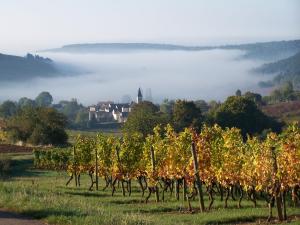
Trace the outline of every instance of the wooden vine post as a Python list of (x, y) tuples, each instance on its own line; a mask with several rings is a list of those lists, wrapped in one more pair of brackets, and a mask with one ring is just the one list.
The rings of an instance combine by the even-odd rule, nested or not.
[(77, 175), (77, 170), (76, 155), (76, 148), (74, 145), (73, 149), (74, 161), (73, 167), (75, 179), (75, 186), (77, 187), (78, 184), (77, 183), (78, 180)]
[[(151, 146), (150, 150), (151, 154), (152, 171), (153, 175), (155, 174), (155, 166), (156, 168), (155, 160), (155, 156), (153, 147)], [(156, 202), (159, 202), (159, 198), (158, 187), (155, 183), (155, 190)]]
[[(120, 167), (121, 162), (119, 152), (120, 150), (118, 146), (117, 145), (116, 150), (117, 160)], [(126, 195), (125, 192), (124, 182), (123, 177), (121, 181), (120, 179), (121, 183), (122, 191), (122, 195), (125, 196)]]
[(96, 177), (96, 189), (98, 192), (99, 185), (98, 181), (99, 183), (98, 174), (98, 161), (97, 150), (97, 146), (95, 149), (95, 171), (96, 175), (95, 173)]
[(198, 194), (199, 204), (200, 212), (204, 212), (205, 211), (203, 195), (202, 188), (202, 186), (199, 174), (199, 167), (198, 163), (196, 149), (195, 144), (193, 141), (192, 144), (191, 150), (193, 158), (195, 174), (196, 184), (196, 186)]
[(183, 193), (182, 198), (183, 196), (183, 201), (186, 201), (187, 199), (187, 186), (185, 178), (183, 176), (182, 182), (183, 190), (182, 195)]
[(275, 177), (274, 190), (275, 200), (277, 209), (278, 219), (279, 221), (283, 221), (284, 217), (283, 218), (282, 205), (282, 198), (280, 188), (281, 185), (279, 180), (276, 175), (278, 171), (277, 160), (275, 151), (275, 147), (272, 147), (271, 149), (273, 164), (273, 173)]

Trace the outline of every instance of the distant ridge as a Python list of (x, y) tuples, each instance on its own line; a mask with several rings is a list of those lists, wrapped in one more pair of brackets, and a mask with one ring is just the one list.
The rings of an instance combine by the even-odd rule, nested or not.
[(268, 74), (276, 74), (276, 75), (272, 80), (261, 82), (258, 84), (262, 87), (271, 87), (280, 84), (282, 84), (288, 81), (293, 83), (295, 89), (300, 89), (300, 52), (298, 52), (298, 53), (290, 57), (270, 63), (264, 64), (253, 71), (257, 73)]
[(300, 40), (291, 40), (287, 41), (281, 41), (263, 42), (246, 44), (234, 45), (206, 46), (189, 46), (169, 44), (141, 43), (92, 43), (78, 44), (64, 45), (63, 47), (59, 48), (44, 50), (42, 51), (49, 52), (55, 52), (78, 53), (109, 53), (128, 52), (149, 50), (156, 51), (158, 50), (163, 51), (198, 51), (218, 49), (229, 50), (240, 50), (245, 51), (243, 58), (254, 59), (279, 60), (293, 55), (300, 51)]
[(45, 50), (43, 51), (60, 52), (71, 52), (78, 53), (76, 52), (82, 53), (99, 52), (99, 53), (103, 51), (126, 51), (149, 50), (175, 50), (192, 51), (207, 50), (215, 48), (213, 47), (207, 47), (191, 46), (187, 46), (168, 44), (143, 43), (87, 43), (85, 44), (78, 44), (64, 45), (63, 47), (54, 49)]
[(300, 50), (298, 53), (292, 56), (285, 59), (280, 60), (275, 62), (264, 64), (254, 70), (255, 72), (267, 74), (277, 73), (281, 73), (288, 74), (288, 73), (292, 74), (296, 74), (296, 73), (300, 74)]
[(299, 52), (300, 52), (300, 40), (291, 40), (287, 41), (282, 41), (262, 42), (247, 44), (222, 46), (223, 49), (235, 49), (242, 50), (246, 52), (244, 56), (242, 57), (246, 58), (253, 59), (272, 60), (270, 61), (280, 60), (294, 55)]
[(3, 81), (27, 80), (36, 77), (46, 77), (51, 76), (58, 73), (58, 71), (54, 65), (53, 61), (48, 58), (44, 58), (37, 55), (35, 56), (28, 54), (24, 57), (10, 55), (0, 54), (0, 80)]

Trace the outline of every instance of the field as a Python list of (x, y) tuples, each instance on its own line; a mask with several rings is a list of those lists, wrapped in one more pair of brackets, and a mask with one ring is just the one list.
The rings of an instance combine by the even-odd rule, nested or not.
[(294, 121), (300, 121), (300, 101), (292, 101), (288, 102), (283, 102), (271, 105), (264, 106), (262, 107), (262, 111), (269, 116), (271, 116), (281, 120), (287, 123), (290, 123)]
[(30, 147), (19, 146), (7, 144), (0, 144), (0, 153), (12, 153), (16, 152), (20, 153), (21, 152), (30, 152), (28, 153), (32, 152), (32, 148)]
[(68, 137), (68, 141), (71, 143), (74, 143), (78, 135), (83, 135), (89, 137), (95, 137), (99, 132), (103, 134), (108, 136), (110, 135), (117, 136), (121, 136), (122, 134), (121, 130), (119, 129), (97, 129), (93, 130), (85, 130), (87, 131), (79, 130), (67, 130)]
[[(124, 224), (122, 225), (137, 224), (143, 225), (150, 224), (217, 224), (240, 224), (265, 223), (268, 214), (268, 210), (264, 201), (258, 201), (258, 208), (253, 208), (252, 204), (245, 199), (242, 202), (242, 209), (236, 209), (237, 202), (230, 200), (228, 209), (223, 209), (223, 203), (217, 199), (212, 210), (202, 214), (198, 212), (190, 213), (187, 210), (187, 203), (181, 200), (177, 202), (174, 198), (167, 197), (166, 202), (156, 203), (153, 195), (148, 204), (144, 203), (137, 185), (134, 182), (132, 196), (123, 197), (120, 189), (118, 189), (114, 197), (111, 197), (111, 190), (102, 191), (103, 181), (100, 182), (100, 191), (88, 191), (89, 179), (87, 175), (82, 176), (81, 187), (76, 189), (73, 181), (68, 188), (65, 186), (68, 176), (65, 172), (46, 171), (33, 169), (33, 155), (30, 153), (6, 153), (5, 155), (13, 160), (12, 167), (12, 172), (9, 179), (1, 181), (0, 186), (0, 208), (3, 208), (24, 214), (51, 224), (70, 224), (74, 225), (78, 224)], [(290, 224), (299, 224), (300, 212), (299, 208), (288, 207), (288, 212)], [(197, 201), (192, 201), (193, 209), (197, 209)], [(204, 196), (207, 204), (207, 196)], [(276, 216), (275, 209), (274, 216)]]

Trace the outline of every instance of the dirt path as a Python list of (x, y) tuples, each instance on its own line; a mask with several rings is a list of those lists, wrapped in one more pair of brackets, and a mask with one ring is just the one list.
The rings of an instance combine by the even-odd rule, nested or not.
[(38, 220), (31, 219), (27, 217), (23, 216), (19, 214), (6, 211), (4, 209), (0, 209), (0, 225), (44, 225), (46, 224)]

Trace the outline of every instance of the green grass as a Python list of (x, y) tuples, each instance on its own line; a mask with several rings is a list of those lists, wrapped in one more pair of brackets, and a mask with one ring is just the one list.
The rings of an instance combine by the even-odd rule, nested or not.
[[(74, 187), (74, 182), (68, 187), (65, 186), (68, 176), (65, 172), (44, 171), (32, 169), (32, 154), (9, 154), (13, 161), (14, 171), (11, 178), (0, 183), (0, 207), (25, 214), (45, 221), (51, 224), (65, 224), (80, 225), (85, 224), (92, 225), (97, 224), (106, 225), (111, 224), (132, 225), (163, 224), (161, 225), (182, 224), (234, 224), (242, 222), (265, 221), (268, 214), (268, 210), (265, 206), (265, 201), (258, 201), (258, 208), (253, 208), (251, 203), (245, 199), (242, 202), (243, 209), (236, 209), (237, 202), (230, 200), (228, 209), (223, 209), (223, 203), (217, 199), (211, 212), (191, 214), (187, 212), (187, 203), (170, 198), (168, 192), (166, 202), (156, 203), (153, 195), (148, 204), (141, 202), (141, 194), (135, 182), (134, 184), (132, 196), (123, 197), (119, 188), (114, 197), (111, 197), (111, 190), (87, 191), (89, 184), (89, 179), (87, 175), (82, 176), (82, 186), (79, 188)], [(299, 208), (288, 207), (288, 215), (300, 215)], [(192, 204), (196, 210), (197, 205), (197, 201), (193, 201)], [(299, 224), (299, 221), (295, 221), (289, 224)], [(101, 190), (104, 184), (101, 180), (100, 184)], [(205, 196), (206, 206), (208, 203), (207, 196)]]

